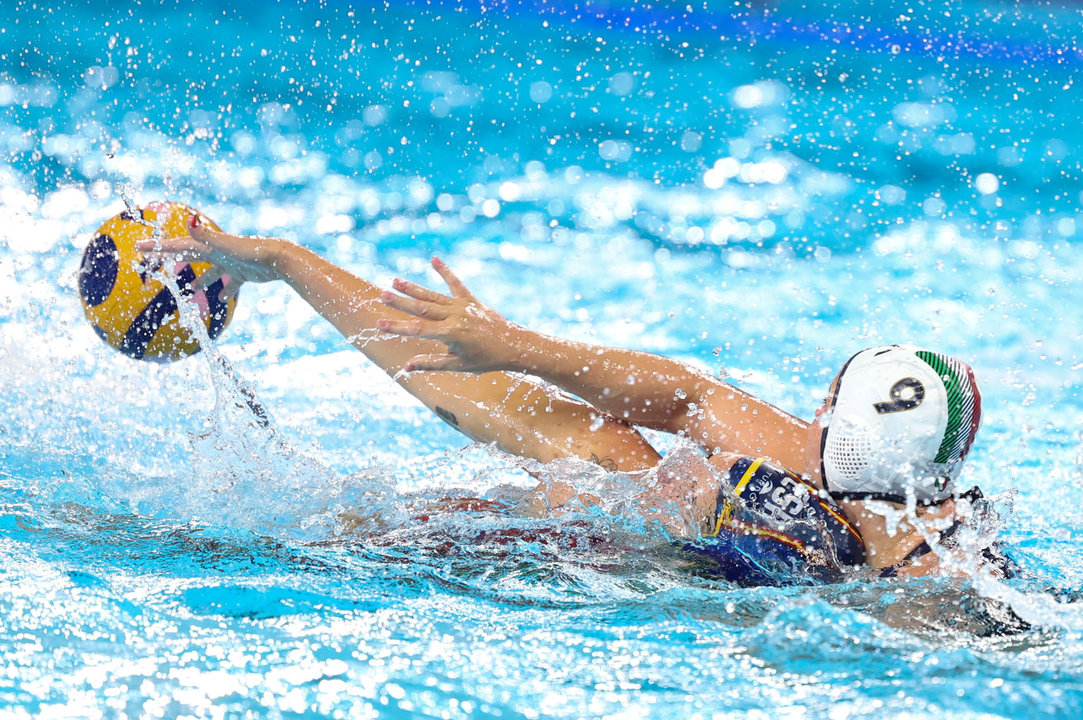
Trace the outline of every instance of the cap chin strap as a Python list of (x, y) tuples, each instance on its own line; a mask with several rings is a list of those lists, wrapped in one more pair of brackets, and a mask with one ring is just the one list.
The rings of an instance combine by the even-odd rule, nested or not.
[[(877, 492), (835, 491), (828, 489), (829, 495), (837, 502), (841, 500), (871, 500), (884, 501), (903, 505), (907, 504), (907, 497), (897, 494)], [(934, 505), (943, 501), (931, 500), (916, 500), (916, 504), (921, 505)]]
[[(906, 497), (897, 494), (874, 492), (837, 492), (827, 488), (828, 493), (835, 502), (843, 500), (870, 500), (883, 501), (905, 505), (908, 501)], [(920, 506), (929, 506), (939, 504), (949, 499), (966, 499), (973, 502), (984, 497), (982, 491), (976, 485), (963, 492), (955, 492), (940, 500), (916, 500), (916, 504)], [(826, 488), (827, 482), (825, 477), (824, 482)]]

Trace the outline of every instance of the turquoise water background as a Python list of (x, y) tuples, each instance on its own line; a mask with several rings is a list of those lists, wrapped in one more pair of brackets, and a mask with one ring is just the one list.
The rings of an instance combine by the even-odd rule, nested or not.
[[(19, 717), (1078, 717), (1083, 711), (1083, 565), (1079, 558), (1083, 473), (1079, 278), (1082, 274), (1078, 8), (1014, 3), (726, 4), (571, 2), (291, 3), (11, 3), (0, 6), (0, 524), (0, 715)], [(216, 350), (167, 367), (132, 362), (100, 343), (81, 313), (75, 279), (83, 246), (126, 201), (184, 200), (232, 231), (289, 236), (383, 286), (397, 275), (433, 284), (426, 260), (440, 254), (482, 298), (519, 322), (565, 336), (668, 354), (707, 368), (807, 419), (842, 362), (861, 347), (892, 341), (928, 345), (970, 361), (983, 384), (984, 426), (964, 477), (999, 499), (1002, 539), (1024, 573), (1011, 583), (865, 580), (827, 587), (738, 588), (688, 572), (628, 504), (628, 480), (571, 466), (548, 471), (613, 498), (603, 511), (541, 521), (460, 512), (412, 523), (416, 499), (531, 484), (517, 460), (465, 441), (423, 409), (283, 287), (249, 287)], [(1007, 603), (1036, 629), (1018, 636), (994, 637), (966, 611), (991, 598)], [(264, 429), (238, 401), (237, 381), (249, 385), (273, 418)], [(357, 514), (382, 518), (356, 529), (342, 519)]]

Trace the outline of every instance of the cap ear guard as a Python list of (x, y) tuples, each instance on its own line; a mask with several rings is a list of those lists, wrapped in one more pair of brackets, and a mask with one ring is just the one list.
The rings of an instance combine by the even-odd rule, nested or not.
[(879, 499), (903, 503), (912, 495), (918, 503), (937, 503), (953, 495), (954, 480), (973, 441), (980, 419), (980, 396), (970, 368), (953, 358), (907, 346), (887, 346), (860, 351), (847, 362), (840, 373), (830, 405), (830, 419), (821, 439), (822, 472), (826, 488), (837, 499)]
[(831, 427), (831, 433), (827, 436), (823, 458), (825, 463), (831, 463), (831, 475), (857, 479), (866, 475), (870, 468), (870, 461), (880, 439), (866, 426), (849, 420), (841, 419)]

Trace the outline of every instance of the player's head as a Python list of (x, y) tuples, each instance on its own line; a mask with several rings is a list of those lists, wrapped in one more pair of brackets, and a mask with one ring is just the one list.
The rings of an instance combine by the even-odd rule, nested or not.
[(952, 496), (956, 478), (975, 437), (980, 422), (981, 398), (971, 367), (953, 358), (913, 346), (895, 345), (866, 349), (853, 356), (844, 366), (834, 384), (827, 416), (817, 421), (822, 425), (821, 450), (823, 480), (828, 491), (838, 499), (879, 499), (904, 503), (911, 492), (918, 503), (935, 503)]

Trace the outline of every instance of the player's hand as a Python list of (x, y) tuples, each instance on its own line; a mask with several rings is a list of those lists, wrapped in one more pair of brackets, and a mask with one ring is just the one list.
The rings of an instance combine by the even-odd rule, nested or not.
[(447, 346), (447, 352), (414, 356), (403, 368), (408, 371), (437, 370), (478, 372), (514, 369), (518, 358), (517, 345), (521, 340), (522, 329), (476, 299), (454, 273), (439, 258), (432, 258), (432, 265), (448, 285), (452, 295), (444, 295), (399, 278), (392, 283), (400, 295), (386, 290), (380, 297), (382, 302), (413, 317), (401, 320), (383, 319), (376, 324), (379, 329), (396, 335), (438, 340)]
[(224, 275), (229, 275), (233, 292), (244, 282), (265, 282), (281, 279), (278, 264), (287, 241), (274, 238), (235, 235), (210, 229), (198, 215), (193, 215), (189, 222), (189, 235), (136, 242), (135, 248), (146, 255), (148, 260), (166, 260), (203, 261), (211, 263), (214, 267), (199, 277), (199, 285), (207, 286)]

